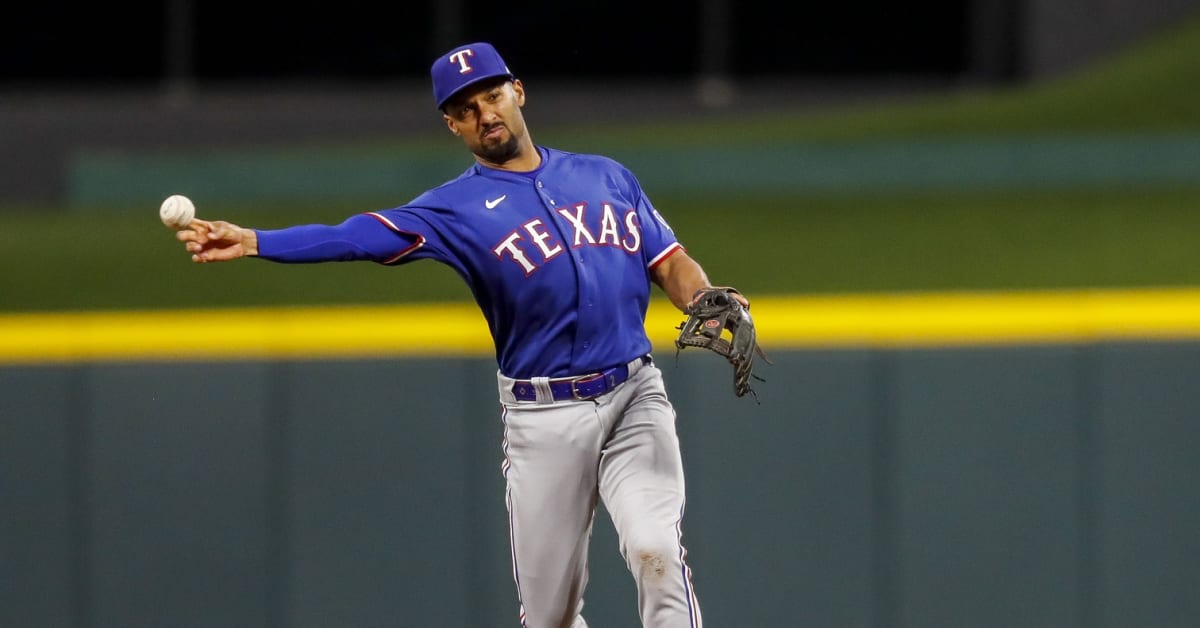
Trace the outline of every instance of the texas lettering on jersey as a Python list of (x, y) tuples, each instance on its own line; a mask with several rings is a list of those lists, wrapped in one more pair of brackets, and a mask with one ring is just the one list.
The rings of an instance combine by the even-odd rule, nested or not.
[(403, 206), (371, 213), (391, 231), (400, 235), (401, 247), (377, 258), (390, 265), (430, 258), (451, 266), (466, 280), (492, 331), (501, 372), (510, 377), (559, 376), (593, 372), (625, 362), (652, 349), (643, 325), (655, 267), (683, 247), (663, 218), (654, 209), (635, 177), (619, 163), (607, 158), (539, 147), (543, 160), (541, 168), (530, 173), (515, 173), (474, 165), (457, 178), (424, 193)]
[(549, 231), (541, 218), (535, 218), (525, 222), (499, 242), (492, 250), (498, 259), (507, 260), (520, 265), (527, 277), (537, 271), (542, 265), (560, 255), (566, 247), (579, 248), (586, 246), (600, 246), (617, 247), (632, 255), (640, 254), (642, 238), (637, 216), (633, 209), (627, 209), (619, 220), (613, 205), (607, 202), (603, 204), (597, 229), (589, 228), (588, 203), (582, 202), (569, 207), (558, 208), (554, 211), (563, 218), (572, 233), (569, 244), (562, 243)]

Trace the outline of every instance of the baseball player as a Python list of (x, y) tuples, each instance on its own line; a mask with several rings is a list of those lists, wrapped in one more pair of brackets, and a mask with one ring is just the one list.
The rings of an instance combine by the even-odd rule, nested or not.
[(523, 626), (531, 628), (586, 627), (582, 614), (589, 539), (598, 500), (603, 500), (618, 533), (621, 552), (636, 582), (641, 623), (649, 627), (699, 627), (703, 622), (681, 538), (686, 488), (672, 409), (644, 327), (652, 280), (683, 311), (697, 291), (711, 286), (701, 266), (689, 257), (630, 171), (607, 157), (566, 152), (534, 144), (522, 114), (527, 92), (491, 44), (473, 43), (451, 49), (431, 65), (434, 99), (449, 132), (461, 138), (476, 160), (464, 173), (401, 206), (352, 216), (339, 225), (304, 225), (275, 230), (247, 229), (227, 222), (196, 219), (177, 235), (196, 262), (207, 263), (251, 256), (284, 263), (368, 260), (392, 266), (427, 258), (449, 265), (465, 280), (485, 317), (495, 344), (498, 390), (504, 427), (502, 472), (505, 477), (513, 571)]

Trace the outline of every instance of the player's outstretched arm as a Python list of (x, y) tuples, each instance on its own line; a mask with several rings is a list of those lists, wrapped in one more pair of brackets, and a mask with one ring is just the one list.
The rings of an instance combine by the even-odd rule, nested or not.
[(191, 221), (187, 228), (176, 233), (176, 238), (185, 243), (186, 250), (192, 253), (192, 261), (198, 263), (225, 261), (258, 254), (257, 232), (225, 221), (209, 221), (196, 219)]

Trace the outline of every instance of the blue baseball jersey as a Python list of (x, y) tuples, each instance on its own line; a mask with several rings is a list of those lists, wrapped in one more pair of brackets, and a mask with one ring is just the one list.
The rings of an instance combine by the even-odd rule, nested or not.
[(259, 256), (285, 262), (367, 259), (390, 265), (429, 258), (450, 266), (467, 282), (489, 326), (501, 372), (513, 378), (574, 376), (624, 363), (652, 349), (644, 325), (651, 290), (650, 270), (682, 247), (664, 218), (655, 210), (633, 173), (612, 159), (539, 147), (543, 162), (535, 172), (517, 173), (474, 165), (457, 178), (426, 192), (401, 207), (363, 214), (345, 222), (337, 234), (316, 226), (259, 232)]

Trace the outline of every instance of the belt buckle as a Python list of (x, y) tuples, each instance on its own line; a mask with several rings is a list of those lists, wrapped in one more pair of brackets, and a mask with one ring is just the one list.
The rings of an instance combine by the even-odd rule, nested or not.
[(582, 401), (594, 399), (604, 393), (603, 392), (585, 397), (581, 395), (577, 387), (577, 384), (583, 382), (588, 382), (604, 378), (604, 373), (596, 373), (591, 375), (581, 377), (573, 379), (570, 382), (571, 392), (574, 399)]

